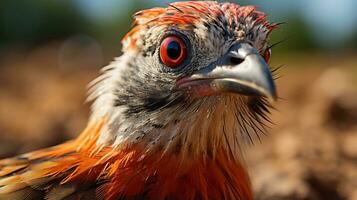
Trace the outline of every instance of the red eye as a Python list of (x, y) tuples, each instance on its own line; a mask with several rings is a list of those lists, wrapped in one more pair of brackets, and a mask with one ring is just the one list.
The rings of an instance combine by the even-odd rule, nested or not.
[(167, 36), (169, 37), (165, 38), (161, 44), (160, 51), (160, 58), (163, 63), (167, 66), (171, 68), (177, 68), (185, 59), (187, 55), (187, 50), (185, 42), (180, 38), (176, 36)]
[(264, 53), (263, 57), (268, 64), (270, 61), (271, 53), (271, 49), (269, 48), (267, 49), (266, 50)]

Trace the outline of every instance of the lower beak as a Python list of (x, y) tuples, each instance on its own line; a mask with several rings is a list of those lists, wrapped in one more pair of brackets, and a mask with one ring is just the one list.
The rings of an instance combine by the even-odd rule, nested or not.
[(235, 93), (250, 96), (264, 96), (272, 100), (276, 100), (277, 96), (276, 88), (272, 76), (271, 72), (267, 63), (257, 51), (257, 50), (250, 45), (245, 43), (239, 43), (231, 47), (229, 52), (214, 63), (206, 67), (195, 72), (191, 75), (183, 78), (176, 82), (179, 89), (185, 89), (198, 96), (208, 96), (223, 93)]

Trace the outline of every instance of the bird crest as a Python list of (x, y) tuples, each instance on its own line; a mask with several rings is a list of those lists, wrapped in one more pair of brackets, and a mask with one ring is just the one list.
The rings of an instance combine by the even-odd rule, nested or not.
[(265, 27), (269, 33), (274, 29), (278, 27), (278, 24), (270, 24), (266, 17), (266, 14), (257, 10), (255, 6), (242, 6), (232, 3), (219, 3), (215, 1), (189, 1), (187, 2), (180, 2), (170, 3), (168, 7), (164, 8), (153, 8), (137, 12), (134, 16), (134, 22), (132, 30), (126, 34), (122, 40), (125, 49), (134, 49), (138, 46), (136, 43), (141, 32), (146, 30), (153, 26), (177, 26), (181, 29), (189, 28), (203, 24), (215, 26), (217, 25), (222, 26), (237, 26), (250, 18), (250, 21), (256, 25), (260, 24)]

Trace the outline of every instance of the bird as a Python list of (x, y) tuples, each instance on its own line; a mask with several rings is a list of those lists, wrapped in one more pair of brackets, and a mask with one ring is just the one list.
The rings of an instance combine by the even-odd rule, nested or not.
[(0, 161), (0, 199), (43, 199), (50, 200), (95, 199), (115, 200), (120, 199), (146, 199), (151, 200), (178, 199), (215, 199), (250, 200), (255, 199), (244, 159), (244, 149), (264, 134), (270, 120), (268, 115), (278, 97), (273, 71), (269, 65), (271, 50), (269, 44), (271, 32), (277, 28), (279, 24), (269, 22), (266, 14), (260, 11), (254, 6), (243, 6), (233, 3), (210, 1), (187, 1), (170, 3), (166, 6), (147, 9), (135, 13), (133, 27), (122, 39), (122, 55), (101, 70), (101, 74), (89, 86), (88, 101), (92, 102), (91, 111), (87, 126), (77, 138), (56, 146), (30, 152)]

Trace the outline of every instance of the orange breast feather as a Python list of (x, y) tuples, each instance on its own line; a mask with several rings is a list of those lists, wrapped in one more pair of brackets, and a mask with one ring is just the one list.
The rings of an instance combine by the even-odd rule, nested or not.
[(161, 152), (151, 155), (146, 155), (138, 146), (124, 147), (116, 149), (98, 146), (96, 142), (105, 120), (88, 126), (78, 139), (49, 149), (33, 152), (13, 159), (0, 161), (0, 198), (22, 199), (28, 196), (45, 197), (49, 199), (65, 199), (69, 197), (84, 197), (84, 199), (129, 199), (133, 198), (154, 199), (239, 199), (249, 200), (253, 199), (248, 177), (242, 166), (228, 157), (226, 153), (220, 152), (213, 158), (183, 158), (178, 154), (165, 154)]

